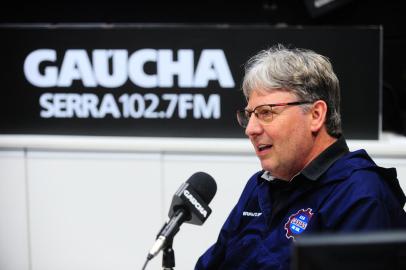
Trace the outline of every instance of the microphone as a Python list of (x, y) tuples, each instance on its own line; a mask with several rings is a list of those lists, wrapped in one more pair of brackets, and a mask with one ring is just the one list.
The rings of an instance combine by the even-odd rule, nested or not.
[(173, 196), (168, 215), (169, 219), (163, 226), (159, 232), (156, 240), (149, 252), (147, 257), (147, 261), (150, 260), (158, 254), (173, 238), (179, 230), (180, 226), (184, 222), (197, 225), (202, 225), (212, 212), (208, 205), (215, 195), (217, 188), (216, 182), (209, 174), (202, 172), (196, 172), (184, 183), (180, 186)]

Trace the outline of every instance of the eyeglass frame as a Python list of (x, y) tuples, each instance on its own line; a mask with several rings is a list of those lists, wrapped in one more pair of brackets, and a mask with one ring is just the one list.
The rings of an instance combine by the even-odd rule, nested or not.
[[(258, 112), (254, 112), (260, 107), (267, 106), (269, 106), (272, 114), (272, 118), (270, 122), (268, 123), (272, 122), (274, 113), (272, 110), (273, 107), (287, 106), (291, 106), (308, 104), (315, 103), (311, 101), (296, 101), (294, 102), (289, 102), (270, 104), (263, 104), (256, 107), (252, 110), (242, 109), (236, 111), (237, 121), (241, 127), (246, 128), (248, 125), (249, 121), (253, 113), (257, 119), (262, 123), (267, 123), (262, 120), (262, 119), (258, 117)], [(245, 126), (243, 125), (241, 119), (240, 121), (240, 117), (243, 113), (247, 117), (247, 121)]]

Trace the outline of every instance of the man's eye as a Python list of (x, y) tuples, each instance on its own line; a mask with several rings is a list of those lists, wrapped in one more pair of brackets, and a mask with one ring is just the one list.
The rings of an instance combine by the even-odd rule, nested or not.
[(271, 117), (273, 113), (272, 110), (268, 109), (263, 109), (259, 111), (258, 113), (261, 117), (268, 118), (266, 117)]

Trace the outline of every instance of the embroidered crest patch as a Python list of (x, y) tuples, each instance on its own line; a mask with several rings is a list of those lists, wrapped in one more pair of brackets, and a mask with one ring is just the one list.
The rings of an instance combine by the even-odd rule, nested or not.
[(300, 234), (305, 230), (313, 214), (311, 208), (307, 208), (306, 210), (302, 209), (290, 216), (286, 224), (285, 225), (286, 235), (287, 239), (292, 238), (294, 241), (296, 236)]

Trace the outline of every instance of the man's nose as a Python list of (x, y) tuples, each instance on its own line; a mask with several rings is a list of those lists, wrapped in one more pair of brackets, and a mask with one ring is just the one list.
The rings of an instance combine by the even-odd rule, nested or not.
[(263, 129), (262, 130), (262, 126), (257, 118), (253, 112), (250, 117), (246, 128), (245, 131), (246, 136), (253, 136), (261, 133)]

